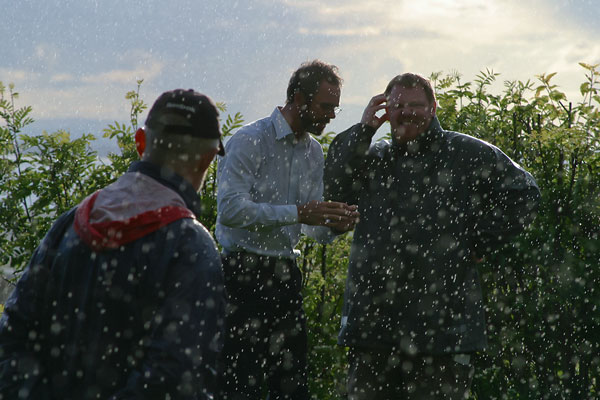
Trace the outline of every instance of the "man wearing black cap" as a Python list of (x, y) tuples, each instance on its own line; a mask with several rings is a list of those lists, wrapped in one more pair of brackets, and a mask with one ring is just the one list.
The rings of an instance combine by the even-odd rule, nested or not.
[(213, 397), (216, 354), (221, 346), (224, 308), (223, 280), (220, 259), (215, 243), (209, 233), (196, 219), (200, 211), (200, 199), (196, 193), (202, 185), (206, 170), (216, 154), (224, 154), (221, 142), (217, 109), (209, 97), (193, 91), (179, 89), (164, 93), (157, 99), (150, 111), (144, 127), (136, 131), (136, 142), (142, 161), (134, 162), (127, 173), (112, 184), (90, 195), (75, 208), (58, 218), (36, 251), (7, 303), (0, 324), (0, 398), (71, 399), (207, 399)]
[(324, 160), (321, 144), (309, 134), (320, 135), (329, 121), (334, 118), (339, 105), (341, 80), (334, 66), (316, 60), (304, 64), (292, 74), (288, 87), (286, 105), (274, 108), (272, 115), (242, 127), (227, 143), (227, 156), (220, 160), (218, 172), (218, 211), (216, 235), (225, 255), (223, 264), (228, 298), (228, 308), (220, 388), (224, 399), (261, 399), (264, 381), (271, 399), (286, 399), (303, 400), (309, 398), (306, 371), (307, 335), (301, 295), (302, 275), (296, 263), (299, 252), (295, 248), (302, 232), (323, 243), (331, 241), (335, 235), (353, 228), (358, 216), (355, 207), (343, 203), (322, 201)]

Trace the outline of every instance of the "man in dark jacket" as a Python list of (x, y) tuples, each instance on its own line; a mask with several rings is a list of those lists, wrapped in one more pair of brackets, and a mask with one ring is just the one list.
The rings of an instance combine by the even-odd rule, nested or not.
[[(383, 94), (374, 97), (365, 109), (361, 123), (338, 135), (330, 147), (325, 168), (326, 198), (358, 205), (361, 219), (356, 229), (351, 251), (339, 343), (350, 348), (348, 390), (351, 399), (462, 399), (469, 390), (473, 371), (470, 354), (486, 347), (485, 321), (481, 290), (476, 264), (486, 255), (504, 245), (532, 220), (540, 195), (534, 178), (495, 146), (467, 135), (443, 130), (437, 119), (434, 93), (429, 82), (418, 75), (408, 73), (394, 77)], [(391, 123), (392, 142), (380, 141), (371, 145), (373, 135), (386, 119)]]
[(72, 210), (58, 218), (36, 251), (5, 306), (0, 326), (0, 399), (207, 399), (213, 397), (216, 354), (221, 346), (224, 311), (223, 282), (220, 257), (214, 241), (206, 229), (196, 219), (200, 211), (200, 199), (197, 194), (209, 165), (217, 152), (222, 151), (217, 109), (209, 98), (192, 90), (177, 90), (162, 93), (150, 110), (145, 127), (136, 132), (136, 143), (143, 160), (132, 164), (129, 171), (112, 184), (92, 194)]

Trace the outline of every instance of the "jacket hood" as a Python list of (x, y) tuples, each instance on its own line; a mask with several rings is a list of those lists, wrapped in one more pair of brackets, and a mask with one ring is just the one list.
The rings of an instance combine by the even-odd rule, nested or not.
[(180, 195), (171, 189), (166, 187), (152, 178), (142, 173), (128, 172), (122, 176), (114, 183), (90, 195), (79, 204), (75, 215), (74, 228), (79, 237), (95, 251), (101, 251), (107, 249), (114, 249), (147, 235), (176, 220), (183, 218), (195, 218), (194, 213), (187, 208), (186, 204)]

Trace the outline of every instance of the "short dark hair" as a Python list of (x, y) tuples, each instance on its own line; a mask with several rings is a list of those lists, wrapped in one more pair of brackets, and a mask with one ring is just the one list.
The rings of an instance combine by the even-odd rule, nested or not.
[(290, 79), (287, 90), (287, 104), (292, 103), (296, 93), (302, 93), (306, 98), (309, 103), (319, 89), (320, 83), (324, 80), (329, 83), (340, 87), (343, 81), (338, 74), (338, 67), (319, 60), (314, 60), (308, 62), (302, 63), (300, 67), (293, 73)]
[(431, 104), (435, 104), (435, 95), (432, 87), (430, 82), (426, 79), (418, 74), (410, 73), (406, 73), (395, 76), (389, 83), (386, 88), (384, 93), (387, 98), (395, 86), (400, 86), (404, 88), (409, 88), (420, 87), (424, 89), (427, 98)]

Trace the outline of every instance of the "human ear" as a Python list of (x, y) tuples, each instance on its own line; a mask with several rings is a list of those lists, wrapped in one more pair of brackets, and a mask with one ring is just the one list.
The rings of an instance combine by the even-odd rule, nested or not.
[(135, 134), (135, 139), (136, 149), (141, 159), (145, 150), (146, 144), (146, 136), (145, 131), (143, 127), (139, 127)]

